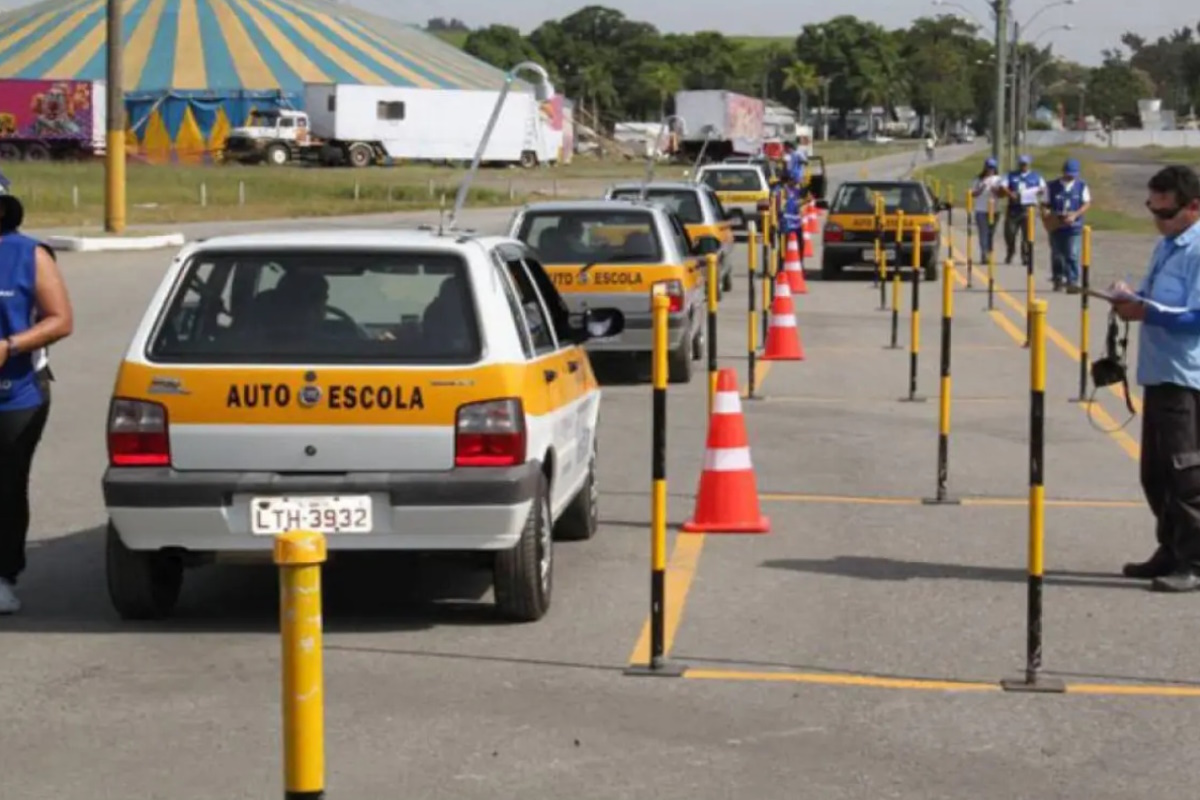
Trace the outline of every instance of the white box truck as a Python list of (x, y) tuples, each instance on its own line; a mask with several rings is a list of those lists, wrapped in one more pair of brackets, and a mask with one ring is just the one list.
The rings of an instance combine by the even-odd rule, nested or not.
[[(706, 160), (718, 161), (733, 155), (755, 155), (760, 151), (764, 136), (765, 105), (762, 100), (724, 90), (688, 90), (675, 93), (675, 114), (683, 120), (687, 131), (680, 137), (682, 154), (689, 160), (693, 160), (704, 147)], [(705, 140), (711, 135), (706, 148)]]
[[(227, 159), (245, 162), (262, 161), (279, 165), (295, 160), (315, 160), (327, 165), (347, 164), (357, 167), (398, 161), (471, 162), (497, 100), (499, 91), (443, 90), (349, 84), (305, 84), (305, 111), (259, 111), (249, 125), (230, 132), (225, 150)], [(483, 156), (484, 164), (518, 164), (527, 168), (559, 160), (563, 132), (552, 128), (531, 92), (510, 90)]]

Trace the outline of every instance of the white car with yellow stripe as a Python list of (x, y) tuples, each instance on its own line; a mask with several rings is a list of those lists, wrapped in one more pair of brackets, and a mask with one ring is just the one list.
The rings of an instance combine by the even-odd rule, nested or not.
[(762, 215), (769, 207), (771, 187), (763, 168), (754, 164), (716, 163), (703, 165), (696, 174), (696, 181), (706, 185), (712, 189), (729, 215), (735, 230), (746, 230), (749, 222), (754, 221), (761, 233), (762, 227)]
[(108, 423), (109, 464), (102, 485), (108, 515), (107, 576), (112, 603), (126, 619), (169, 615), (179, 595), (184, 567), (232, 555), (269, 557), (275, 535), (294, 528), (323, 531), (331, 550), (482, 551), (493, 557), (495, 600), (503, 615), (522, 620), (539, 619), (551, 603), (553, 538), (588, 539), (597, 530), (596, 436), (600, 391), (582, 341), (621, 330), (620, 312), (600, 309), (573, 318), (545, 272), (522, 243), (506, 238), (423, 231), (331, 231), (232, 236), (189, 244), (177, 255), (149, 306), (118, 369)]
[(707, 253), (719, 251), (720, 242), (709, 237), (702, 247), (693, 248), (680, 218), (654, 201), (610, 200), (568, 200), (529, 204), (514, 214), (509, 235), (533, 247), (571, 311), (578, 313), (595, 306), (620, 310), (624, 320), (623, 334), (590, 340), (585, 347), (592, 353), (621, 353), (649, 359), (653, 349), (651, 293), (656, 284), (661, 284), (671, 301), (669, 313), (669, 377), (672, 382), (690, 382), (694, 364), (704, 354)]

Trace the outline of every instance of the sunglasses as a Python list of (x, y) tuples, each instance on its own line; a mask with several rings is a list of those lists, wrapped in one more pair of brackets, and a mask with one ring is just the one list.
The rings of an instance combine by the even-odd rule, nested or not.
[(1153, 216), (1162, 221), (1168, 221), (1173, 219), (1179, 215), (1187, 206), (1178, 206), (1166, 209), (1152, 207), (1149, 200), (1145, 202), (1147, 208)]

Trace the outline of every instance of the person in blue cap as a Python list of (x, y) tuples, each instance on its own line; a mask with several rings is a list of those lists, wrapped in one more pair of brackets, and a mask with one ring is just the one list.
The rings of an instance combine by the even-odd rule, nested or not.
[(1008, 200), (1004, 231), (1006, 247), (1005, 264), (1012, 264), (1018, 236), (1024, 229), (1026, 217), (1029, 207), (1037, 208), (1046, 195), (1047, 187), (1041, 175), (1032, 169), (1032, 158), (1028, 155), (1020, 155), (1018, 169), (1008, 173), (1005, 190)]
[(784, 161), (785, 179), (792, 180), (799, 186), (803, 186), (804, 180), (804, 170), (807, 163), (807, 156), (803, 153), (796, 150), (794, 143), (788, 141), (785, 145), (785, 157)]
[(1063, 163), (1062, 176), (1049, 183), (1048, 190), (1048, 213), (1052, 219), (1050, 236), (1052, 275), (1055, 292), (1065, 287), (1068, 293), (1077, 294), (1080, 290), (1080, 262), (1084, 216), (1091, 203), (1090, 189), (1080, 175), (1080, 164), (1077, 159), (1069, 158)]
[[(971, 193), (974, 199), (976, 229), (978, 232), (981, 263), (987, 263), (994, 247), (994, 236), (999, 207), (998, 198), (1005, 196), (1005, 181), (998, 173), (998, 164), (996, 159), (990, 157), (985, 160), (983, 169), (971, 188)], [(996, 199), (992, 204), (993, 213), (989, 216), (989, 198)]]
[(781, 217), (781, 229), (786, 241), (786, 237), (791, 233), (796, 233), (798, 239), (802, 238), (803, 220), (802, 212), (803, 200), (803, 189), (797, 176), (789, 171), (784, 177), (783, 190), (783, 205)]

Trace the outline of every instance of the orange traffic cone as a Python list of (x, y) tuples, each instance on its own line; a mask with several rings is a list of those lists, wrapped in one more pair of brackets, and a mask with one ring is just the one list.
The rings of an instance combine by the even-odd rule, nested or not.
[(818, 230), (818, 214), (815, 204), (810, 203), (805, 206), (803, 213), (803, 239), (804, 243), (803, 252), (803, 257), (807, 259), (815, 257), (814, 250), (813, 239)]
[(790, 288), (793, 294), (808, 294), (807, 286), (803, 269), (801, 264), (796, 231), (788, 232), (787, 247), (785, 254), (784, 271), (787, 276)]
[(704, 468), (701, 475), (694, 514), (681, 528), (684, 533), (767, 533), (770, 529), (769, 519), (760, 513), (756, 482), (738, 391), (736, 372), (732, 369), (721, 369), (719, 375), (706, 447)]
[(797, 325), (791, 289), (787, 280), (783, 278), (784, 273), (780, 273), (776, 283), (775, 295), (770, 312), (768, 330), (762, 360), (766, 361), (779, 360), (803, 360), (804, 356)]

